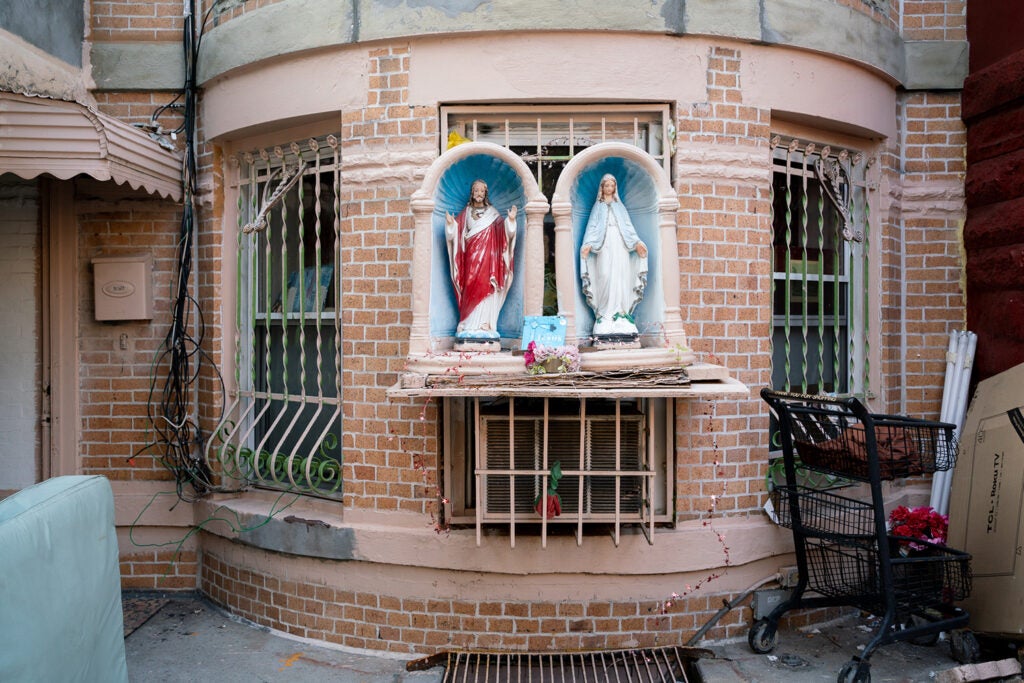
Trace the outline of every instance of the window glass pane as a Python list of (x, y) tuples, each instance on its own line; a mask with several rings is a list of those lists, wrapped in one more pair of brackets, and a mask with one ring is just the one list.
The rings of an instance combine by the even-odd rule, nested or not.
[(777, 169), (773, 175), (773, 213), (774, 219), (773, 242), (776, 271), (786, 271), (786, 256), (791, 260), (789, 270), (802, 273), (805, 256), (809, 271), (817, 272), (819, 265), (825, 274), (843, 273), (845, 262), (841, 257), (843, 246), (840, 235), (840, 217), (834, 206), (826, 200), (821, 191), (821, 183), (813, 175), (813, 171), (802, 166), (789, 168), (789, 172), (777, 162)]

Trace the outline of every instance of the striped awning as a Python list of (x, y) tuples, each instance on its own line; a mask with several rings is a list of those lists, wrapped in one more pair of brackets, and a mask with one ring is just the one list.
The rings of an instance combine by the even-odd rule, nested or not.
[(182, 197), (180, 155), (163, 148), (142, 131), (79, 103), (5, 93), (0, 93), (0, 173), (12, 173), (24, 179), (32, 179), (44, 173), (62, 180), (84, 175), (103, 181), (112, 181), (177, 201)]

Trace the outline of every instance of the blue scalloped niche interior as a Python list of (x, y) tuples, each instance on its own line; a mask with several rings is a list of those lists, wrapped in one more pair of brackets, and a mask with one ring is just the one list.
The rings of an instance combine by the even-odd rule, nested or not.
[[(444, 229), (445, 212), (457, 213), (467, 204), (471, 183), (482, 178), (487, 184), (491, 203), (504, 215), (513, 203), (518, 207), (520, 214), (520, 233), (516, 243), (513, 284), (498, 320), (499, 332), (503, 338), (518, 338), (521, 334), (524, 312), (523, 308), (525, 196), (522, 180), (511, 166), (499, 159), (485, 154), (467, 156), (450, 166), (442, 176), (435, 191), (435, 207), (432, 219), (433, 242), (431, 271), (430, 336), (439, 337), (454, 336), (458, 321), (457, 305), (451, 283)], [(574, 252), (578, 256), (586, 223), (595, 200), (600, 179), (606, 173), (612, 173), (617, 179), (620, 196), (641, 238), (648, 247), (648, 278), (644, 297), (634, 313), (641, 333), (656, 333), (664, 321), (664, 313), (657, 210), (658, 194), (654, 179), (636, 162), (620, 157), (603, 157), (581, 172), (571, 193)], [(584, 337), (591, 333), (594, 317), (579, 288), (579, 258), (574, 255), (576, 290), (577, 335)]]
[(498, 320), (498, 332), (504, 338), (519, 338), (523, 322), (523, 287), (525, 232), (525, 193), (522, 181), (513, 168), (500, 159), (484, 154), (475, 154), (460, 160), (450, 166), (441, 177), (435, 192), (435, 208), (432, 217), (433, 242), (431, 272), (430, 331), (433, 337), (454, 336), (458, 321), (458, 310), (451, 281), (444, 227), (445, 212), (455, 214), (462, 210), (468, 201), (471, 183), (480, 178), (487, 183), (490, 202), (503, 216), (514, 203), (519, 211), (519, 229), (514, 256), (514, 273), (512, 285)]
[(572, 224), (575, 251), (576, 311), (577, 335), (582, 338), (590, 335), (594, 324), (593, 312), (587, 304), (579, 285), (579, 253), (587, 221), (597, 196), (600, 179), (607, 173), (611, 173), (616, 179), (620, 197), (641, 239), (648, 247), (648, 276), (644, 296), (633, 313), (641, 334), (657, 334), (664, 322), (664, 314), (660, 252), (657, 187), (651, 175), (637, 163), (621, 157), (610, 156), (602, 158), (580, 172), (569, 197), (573, 207)]

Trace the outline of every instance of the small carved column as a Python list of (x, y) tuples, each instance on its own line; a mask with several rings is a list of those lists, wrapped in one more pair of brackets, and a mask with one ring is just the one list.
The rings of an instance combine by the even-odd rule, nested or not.
[(566, 342), (572, 344), (578, 344), (575, 325), (576, 299), (576, 267), (573, 259), (576, 255), (573, 242), (571, 215), (572, 206), (570, 202), (560, 201), (556, 197), (551, 206), (552, 212), (555, 222), (555, 266), (558, 314), (566, 319)]
[(526, 220), (523, 251), (524, 257), (523, 269), (524, 277), (524, 296), (523, 307), (524, 315), (531, 316), (541, 315), (543, 308), (544, 286), (544, 270), (545, 264), (543, 238), (543, 223), (548, 207), (545, 199), (529, 200), (525, 206)]
[(409, 341), (409, 353), (415, 355), (427, 354), (430, 350), (430, 326), (429, 309), (431, 294), (432, 232), (431, 220), (435, 204), (434, 200), (421, 190), (414, 193), (410, 203), (414, 218), (414, 244), (412, 270), (412, 318)]
[(661, 260), (662, 285), (664, 300), (664, 331), (666, 344), (671, 347), (678, 344), (683, 348), (687, 348), (686, 337), (681, 317), (679, 276), (678, 272), (679, 256), (676, 229), (676, 213), (679, 207), (678, 199), (661, 198), (658, 203), (658, 214)]

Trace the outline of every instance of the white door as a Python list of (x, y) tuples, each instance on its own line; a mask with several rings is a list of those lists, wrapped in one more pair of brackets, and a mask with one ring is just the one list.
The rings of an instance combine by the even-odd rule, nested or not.
[(41, 264), (40, 201), (36, 182), (17, 179), (8, 175), (0, 177), (0, 276), (3, 282), (0, 297), (0, 496), (36, 483), (41, 478), (41, 420)]

